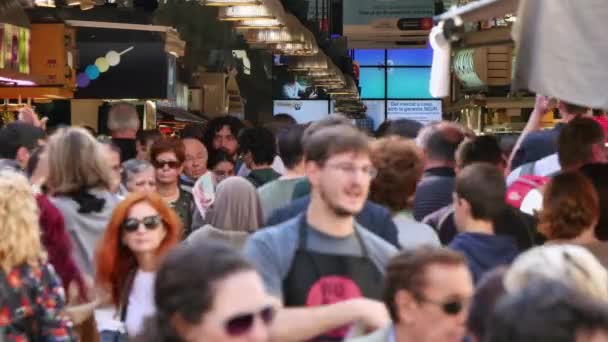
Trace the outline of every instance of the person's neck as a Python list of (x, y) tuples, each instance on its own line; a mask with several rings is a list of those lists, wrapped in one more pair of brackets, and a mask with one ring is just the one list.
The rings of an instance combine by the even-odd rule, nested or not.
[(145, 272), (152, 272), (156, 271), (157, 267), (157, 260), (156, 255), (152, 252), (146, 252), (144, 253), (136, 254), (135, 256), (138, 264), (138, 268), (142, 271)]
[(284, 175), (280, 178), (285, 180), (301, 178), (305, 176), (305, 172), (304, 165), (303, 163), (298, 165), (291, 169), (286, 169)]
[(119, 139), (136, 139), (136, 132), (132, 131), (118, 131), (116, 132), (112, 132), (112, 138)]
[(306, 218), (309, 225), (321, 232), (334, 237), (345, 237), (351, 235), (354, 231), (354, 217), (350, 215), (344, 216), (339, 216), (332, 210), (328, 206), (318, 193), (311, 196), (311, 201), (306, 214)]
[(175, 199), (175, 198), (179, 197), (179, 187), (177, 183), (165, 184), (157, 183), (157, 191), (162, 198), (165, 199)]
[(437, 168), (454, 168), (455, 163), (451, 162), (442, 161), (434, 160), (427, 160), (426, 164), (425, 165), (425, 170), (427, 170)]
[(552, 242), (560, 243), (567, 243), (583, 245), (589, 244), (593, 244), (599, 242), (599, 240), (595, 235), (595, 231), (594, 226), (586, 228), (579, 236), (571, 239), (560, 239), (552, 240)]
[(494, 226), (492, 222), (484, 220), (479, 220), (471, 218), (466, 223), (464, 227), (459, 231), (469, 233), (474, 233), (490, 235), (494, 235)]

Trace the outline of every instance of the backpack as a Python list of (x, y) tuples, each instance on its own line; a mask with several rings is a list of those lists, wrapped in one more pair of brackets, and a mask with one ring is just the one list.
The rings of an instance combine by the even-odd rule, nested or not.
[(542, 176), (528, 175), (520, 176), (520, 177), (508, 187), (506, 195), (506, 200), (507, 204), (517, 209), (520, 209), (523, 201), (530, 191), (540, 188), (546, 184), (550, 181), (549, 177)]

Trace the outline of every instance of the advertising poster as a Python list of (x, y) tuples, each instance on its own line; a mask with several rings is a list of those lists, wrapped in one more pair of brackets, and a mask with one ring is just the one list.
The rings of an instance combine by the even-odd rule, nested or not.
[(442, 118), (442, 104), (441, 100), (387, 100), (387, 116), (389, 120), (395, 120), (403, 118), (414, 120), (419, 122), (425, 124), (435, 121), (440, 121)]

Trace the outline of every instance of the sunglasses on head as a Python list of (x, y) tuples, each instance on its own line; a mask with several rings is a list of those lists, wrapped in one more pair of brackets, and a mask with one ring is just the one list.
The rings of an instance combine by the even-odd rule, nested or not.
[(158, 169), (161, 169), (165, 167), (165, 166), (169, 166), (170, 168), (175, 169), (179, 168), (182, 165), (177, 161), (164, 161), (154, 160), (153, 163), (154, 167)]
[(123, 229), (127, 232), (134, 232), (138, 230), (141, 223), (148, 230), (152, 230), (157, 228), (162, 222), (162, 218), (158, 215), (154, 215), (152, 216), (147, 216), (140, 220), (135, 218), (129, 218), (124, 221), (122, 225)]
[(448, 315), (456, 315), (463, 311), (465, 307), (465, 305), (462, 300), (456, 299), (449, 300), (445, 302), (434, 301), (419, 295), (417, 300), (422, 303), (428, 303), (433, 304), (441, 308), (444, 313)]
[(262, 322), (266, 325), (270, 324), (274, 318), (275, 314), (275, 310), (272, 306), (268, 306), (257, 312), (253, 313), (239, 314), (233, 317), (226, 320), (224, 324), (225, 329), (227, 334), (231, 336), (237, 336), (245, 334), (251, 330), (254, 325), (255, 319), (257, 317), (261, 318)]

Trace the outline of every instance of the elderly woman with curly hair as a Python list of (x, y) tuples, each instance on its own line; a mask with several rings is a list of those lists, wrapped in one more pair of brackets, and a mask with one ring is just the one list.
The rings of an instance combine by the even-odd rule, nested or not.
[(2, 170), (0, 174), (0, 242), (0, 312), (0, 341), (76, 341), (71, 322), (62, 314), (65, 304), (65, 294), (60, 280), (52, 266), (48, 263), (42, 246), (37, 204), (32, 188), (25, 177), (12, 171)]
[(390, 209), (393, 215), (393, 219), (398, 229), (398, 236), (401, 247), (405, 249), (426, 245), (439, 246), (440, 242), (436, 233), (430, 226), (415, 221), (411, 212), (417, 184), (421, 178), (424, 167), (423, 154), (414, 141), (394, 136), (390, 136), (376, 141), (372, 146), (371, 158), (374, 165), (379, 172), (371, 184), (370, 195), (371, 200)]
[(581, 173), (577, 172), (568, 172), (556, 175), (548, 185), (543, 198), (543, 209), (540, 214), (539, 231), (549, 239), (548, 244), (575, 244), (587, 248), (604, 266), (608, 266), (608, 242), (598, 240), (595, 233), (595, 228), (600, 217), (600, 208), (598, 194), (590, 179)]

